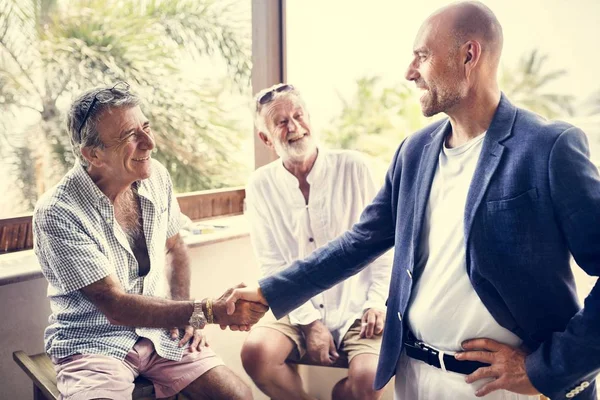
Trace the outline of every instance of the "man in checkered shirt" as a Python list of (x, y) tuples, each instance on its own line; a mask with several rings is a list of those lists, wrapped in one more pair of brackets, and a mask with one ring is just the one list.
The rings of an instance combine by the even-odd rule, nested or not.
[(218, 299), (191, 300), (189, 294), (190, 271), (187, 250), (179, 234), (181, 216), (168, 171), (150, 156), (155, 144), (149, 122), (139, 107), (140, 99), (129, 91), (129, 86), (122, 82), (113, 87), (90, 90), (74, 101), (69, 112), (67, 124), (77, 163), (56, 186), (41, 198), (34, 213), (34, 248), (48, 282), (52, 313), (45, 334), (46, 350), (55, 364), (58, 388), (63, 399), (88, 399), (93, 398), (130, 399), (136, 377), (141, 374), (153, 382), (157, 397), (169, 397), (181, 391), (191, 398), (230, 399), (252, 399), (250, 390), (205, 343), (201, 330), (206, 322), (243, 329), (257, 322), (267, 309), (263, 305), (248, 303), (232, 315), (227, 314), (224, 300), (231, 290)]

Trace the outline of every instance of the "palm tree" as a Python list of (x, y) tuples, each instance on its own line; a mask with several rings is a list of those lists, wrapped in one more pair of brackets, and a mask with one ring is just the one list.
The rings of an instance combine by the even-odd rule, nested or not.
[[(170, 170), (177, 190), (182, 191), (219, 187), (232, 183), (232, 172), (241, 167), (229, 155), (238, 148), (241, 134), (238, 119), (224, 104), (231, 96), (249, 96), (250, 62), (251, 53), (249, 8), (244, 0), (219, 1), (214, 0), (0, 0), (0, 143), (9, 145), (18, 164), (19, 179), (27, 186), (23, 188), (24, 198), (31, 203), (73, 163), (69, 140), (61, 127), (66, 107), (75, 95), (91, 87), (110, 84), (122, 79), (130, 83), (145, 102), (144, 110), (152, 122), (158, 146), (156, 157)], [(193, 80), (185, 76), (185, 67), (190, 60), (202, 61), (208, 71), (198, 71)]]
[(540, 55), (536, 48), (523, 56), (515, 67), (504, 66), (501, 71), (499, 81), (500, 87), (515, 104), (539, 114), (550, 119), (567, 116), (572, 116), (574, 112), (574, 96), (548, 92), (546, 90), (547, 85), (567, 74), (567, 71), (563, 69), (545, 72), (546, 63), (549, 55)]

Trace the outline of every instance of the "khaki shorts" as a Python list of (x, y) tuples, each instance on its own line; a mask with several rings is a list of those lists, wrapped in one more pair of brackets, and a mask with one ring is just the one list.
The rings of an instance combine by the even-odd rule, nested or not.
[[(377, 335), (370, 338), (360, 338), (361, 324), (361, 320), (357, 319), (350, 328), (343, 338), (341, 343), (337, 349), (347, 354), (349, 363), (355, 357), (360, 354), (373, 354), (378, 356), (380, 352), (382, 337), (381, 335)], [(276, 330), (280, 332), (292, 340), (295, 344), (295, 348), (288, 357), (289, 360), (298, 361), (304, 357), (306, 353), (306, 341), (300, 328), (296, 325), (292, 325), (288, 316), (276, 321), (272, 321), (257, 325), (256, 327), (264, 327)]]

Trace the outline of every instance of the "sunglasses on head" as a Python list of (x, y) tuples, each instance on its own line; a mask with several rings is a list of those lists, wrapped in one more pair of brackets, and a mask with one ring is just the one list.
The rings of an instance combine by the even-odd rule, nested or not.
[(78, 132), (79, 141), (82, 142), (81, 132), (90, 115), (95, 104), (99, 103), (103, 104), (112, 101), (115, 97), (115, 95), (121, 95), (126, 94), (129, 90), (130, 86), (127, 82), (119, 81), (111, 88), (102, 89), (96, 93), (79, 127)]
[(266, 92), (256, 100), (259, 105), (263, 105), (268, 103), (273, 100), (275, 94), (278, 93), (290, 91), (294, 90), (293, 86), (288, 84), (284, 84), (284, 85), (279, 86)]

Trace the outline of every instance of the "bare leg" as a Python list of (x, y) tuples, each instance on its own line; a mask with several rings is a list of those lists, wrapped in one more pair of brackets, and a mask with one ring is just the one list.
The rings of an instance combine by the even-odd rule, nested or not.
[(341, 380), (334, 386), (332, 393), (332, 400), (379, 400), (383, 394), (383, 390), (377, 391), (373, 390), (373, 385), (377, 368), (378, 356), (374, 354), (359, 354), (352, 359), (350, 363), (348, 377)]
[(187, 397), (192, 400), (252, 400), (252, 393), (249, 387), (236, 375), (227, 367), (222, 365), (211, 369), (198, 378), (181, 391)]
[(313, 398), (304, 391), (301, 378), (295, 368), (285, 363), (286, 358), (295, 347), (294, 342), (279, 331), (264, 327), (258, 327), (251, 331), (243, 346), (241, 354), (243, 366), (255, 383), (263, 392), (274, 400), (308, 400)]

